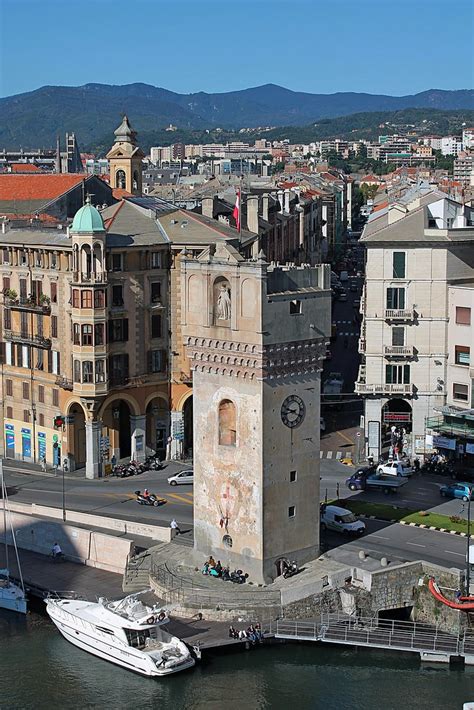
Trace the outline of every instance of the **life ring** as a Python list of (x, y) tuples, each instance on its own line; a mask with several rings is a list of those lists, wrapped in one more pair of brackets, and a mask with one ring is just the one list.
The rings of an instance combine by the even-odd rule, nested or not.
[(158, 621), (162, 621), (166, 618), (166, 614), (163, 612), (161, 612), (158, 617)]
[(150, 616), (147, 620), (146, 623), (150, 625), (154, 623), (155, 623), (155, 618), (154, 616)]

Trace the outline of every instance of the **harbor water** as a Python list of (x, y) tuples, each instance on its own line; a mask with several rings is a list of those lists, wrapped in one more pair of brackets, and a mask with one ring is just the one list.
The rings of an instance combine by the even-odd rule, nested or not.
[(266, 708), (304, 710), (460, 710), (464, 702), (474, 699), (474, 666), (465, 670), (443, 666), (421, 666), (418, 656), (314, 644), (286, 644), (208, 656), (192, 670), (157, 680), (146, 679), (89, 655), (66, 642), (44, 614), (32, 613), (25, 618), (0, 610), (0, 710), (51, 710), (99, 708), (103, 710), (129, 708), (169, 710), (262, 710)]

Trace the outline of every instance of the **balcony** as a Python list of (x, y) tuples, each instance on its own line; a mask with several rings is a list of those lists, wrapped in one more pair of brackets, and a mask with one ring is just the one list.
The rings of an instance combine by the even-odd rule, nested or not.
[(358, 352), (361, 354), (365, 354), (366, 350), (366, 342), (365, 338), (359, 338), (358, 343)]
[(58, 376), (56, 379), (56, 385), (65, 390), (72, 391), (74, 387), (74, 385), (73, 381), (62, 376)]
[(403, 359), (404, 358), (413, 358), (415, 354), (415, 350), (414, 346), (402, 346), (388, 345), (384, 345), (384, 356)]
[(415, 312), (413, 307), (406, 309), (385, 309), (385, 319), (392, 321), (413, 321), (415, 318)]
[(360, 380), (355, 383), (355, 390), (356, 394), (367, 395), (396, 395), (408, 396), (413, 394), (413, 384), (370, 384)]
[(16, 299), (5, 297), (5, 306), (6, 306), (13, 310), (31, 312), (48, 315), (51, 311), (51, 307), (49, 302), (41, 303), (37, 303), (34, 299), (25, 297), (20, 297)]
[(73, 274), (73, 284), (79, 284), (91, 285), (95, 284), (102, 285), (107, 283), (107, 272), (95, 273), (91, 273), (75, 271)]
[(29, 333), (23, 333), (10, 330), (4, 330), (3, 333), (4, 340), (14, 342), (31, 345), (40, 348), (47, 349), (51, 349), (51, 339), (45, 337), (41, 335), (33, 335)]

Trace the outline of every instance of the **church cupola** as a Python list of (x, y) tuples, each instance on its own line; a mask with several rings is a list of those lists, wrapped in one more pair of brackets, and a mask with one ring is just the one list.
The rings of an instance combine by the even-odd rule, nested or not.
[(128, 117), (125, 115), (119, 127), (114, 131), (115, 139), (114, 144), (107, 155), (110, 167), (110, 184), (113, 189), (122, 189), (134, 195), (142, 195), (142, 161), (144, 154), (137, 144), (137, 135), (131, 126)]

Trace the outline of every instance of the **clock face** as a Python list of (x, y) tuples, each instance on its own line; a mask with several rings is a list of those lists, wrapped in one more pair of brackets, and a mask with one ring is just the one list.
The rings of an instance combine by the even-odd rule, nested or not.
[(282, 404), (281, 409), (281, 418), (283, 423), (290, 428), (294, 428), (300, 425), (305, 417), (306, 409), (304, 402), (301, 397), (294, 395), (289, 395)]

